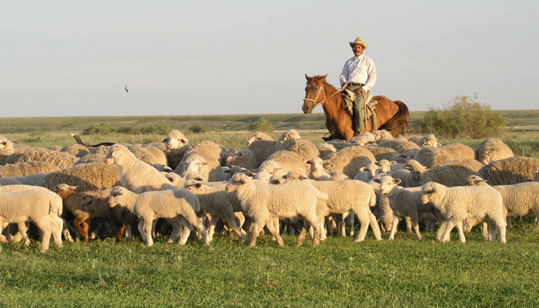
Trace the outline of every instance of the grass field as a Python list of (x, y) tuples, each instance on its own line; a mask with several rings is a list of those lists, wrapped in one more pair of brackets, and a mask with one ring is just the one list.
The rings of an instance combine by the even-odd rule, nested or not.
[[(153, 247), (147, 248), (139, 241), (115, 243), (113, 239), (98, 239), (87, 243), (64, 243), (64, 248), (59, 249), (54, 246), (45, 254), (39, 253), (39, 244), (34, 242), (28, 248), (18, 244), (3, 244), (0, 254), (0, 307), (293, 307), (539, 307), (539, 233), (530, 217), (516, 220), (507, 236), (508, 244), (484, 242), (478, 229), (468, 235), (466, 244), (459, 243), (454, 233), (452, 243), (435, 242), (433, 233), (424, 233), (425, 240), (420, 243), (412, 233), (398, 232), (395, 241), (375, 241), (370, 230), (366, 242), (355, 244), (351, 238), (331, 237), (316, 248), (294, 246), (295, 237), (285, 236), (287, 247), (281, 248), (267, 235), (261, 236), (256, 248), (250, 249), (241, 241), (219, 234), (209, 248), (199, 242), (191, 239), (184, 247), (166, 243), (166, 239), (159, 238)], [(253, 133), (247, 129), (249, 124), (263, 117), (271, 121), (274, 131), (270, 134), (276, 137), (284, 129), (297, 128), (303, 137), (319, 143), (326, 133), (323, 114), (293, 114), (287, 115), (188, 116), (141, 117), (1, 118), (0, 134), (16, 142), (33, 146), (63, 146), (75, 143), (68, 133), (79, 133), (93, 124), (104, 123), (120, 126), (136, 126), (159, 122), (167, 123), (170, 127), (182, 130), (192, 143), (204, 140), (213, 140), (227, 147), (245, 147), (245, 142)], [(508, 120), (507, 132), (501, 138), (519, 155), (539, 158), (539, 110), (501, 112)], [(89, 135), (82, 138), (89, 143), (107, 141), (137, 143), (147, 143), (161, 140), (165, 135)], [(195, 124), (211, 128), (212, 132), (192, 133), (188, 128)], [(440, 140), (444, 144), (457, 141), (474, 146), (483, 140)], [(411, 125), (422, 116), (422, 112), (412, 112)]]

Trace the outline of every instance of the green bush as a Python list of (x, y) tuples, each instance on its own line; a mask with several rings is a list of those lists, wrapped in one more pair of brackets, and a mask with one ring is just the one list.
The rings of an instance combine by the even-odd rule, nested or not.
[(482, 138), (494, 136), (498, 136), (503, 132), (506, 120), (501, 114), (492, 111), (489, 105), (478, 102), (476, 94), (474, 97), (464, 96), (458, 96), (448, 103), (441, 109), (435, 109), (431, 108), (418, 123), (421, 132), (426, 133), (432, 133), (440, 137), (453, 138)]
[(212, 129), (211, 128), (207, 126), (203, 126), (196, 124), (189, 126), (188, 130), (194, 133), (203, 133), (212, 131)]
[(136, 135), (147, 135), (151, 134), (160, 135), (166, 135), (171, 131), (170, 127), (167, 123), (161, 122), (163, 123), (155, 123), (148, 126), (139, 126), (133, 127), (129, 126), (119, 127), (113, 127), (106, 123), (91, 126), (86, 129), (81, 133), (84, 135), (110, 135), (115, 133), (119, 134)]
[(259, 118), (258, 121), (250, 123), (247, 128), (251, 131), (273, 132), (273, 127), (271, 123), (268, 119), (261, 117), (263, 118)]

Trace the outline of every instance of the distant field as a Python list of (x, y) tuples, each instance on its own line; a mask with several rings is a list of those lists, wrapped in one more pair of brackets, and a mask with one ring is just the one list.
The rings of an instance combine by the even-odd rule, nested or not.
[[(299, 130), (302, 136), (317, 143), (322, 141), (322, 137), (328, 135), (325, 125), (325, 117), (323, 113), (318, 113), (309, 115), (297, 114), (232, 115), (170, 116), (141, 116), (95, 117), (59, 117), (37, 118), (1, 118), (0, 133), (18, 143), (34, 146), (65, 146), (75, 142), (68, 134), (72, 132), (80, 134), (83, 130), (93, 125), (106, 123), (114, 127), (133, 127), (146, 126), (157, 123), (165, 123), (172, 129), (178, 129), (185, 133), (192, 143), (204, 140), (211, 140), (220, 143), (227, 147), (245, 147), (245, 141), (253, 134), (248, 129), (249, 125), (263, 118), (271, 122), (274, 130), (271, 135), (278, 136), (280, 132), (292, 128)], [(516, 110), (514, 111), (499, 111), (507, 120), (507, 130), (500, 138), (512, 148), (516, 155), (539, 158), (539, 110)], [(136, 143), (148, 143), (161, 140), (165, 135), (89, 135), (82, 138), (89, 143), (106, 141)], [(417, 134), (417, 120), (422, 118), (424, 111), (411, 112), (410, 125), (413, 130), (411, 134)], [(441, 139), (442, 144), (453, 142), (460, 142), (474, 147), (482, 141), (478, 139), (450, 140)], [(211, 132), (199, 133), (193, 133), (188, 130), (194, 124), (207, 129)]]

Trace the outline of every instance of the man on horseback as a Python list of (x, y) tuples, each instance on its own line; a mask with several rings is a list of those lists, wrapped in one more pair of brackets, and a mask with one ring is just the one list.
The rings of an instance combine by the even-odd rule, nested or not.
[(364, 50), (369, 46), (358, 36), (355, 41), (349, 43), (352, 49), (354, 56), (345, 62), (340, 78), (340, 82), (341, 86), (355, 93), (356, 93), (353, 106), (352, 127), (354, 131), (354, 135), (359, 135), (361, 131), (364, 119), (360, 118), (364, 116), (365, 103), (365, 99), (376, 82), (376, 71), (374, 61), (370, 58), (363, 54)]

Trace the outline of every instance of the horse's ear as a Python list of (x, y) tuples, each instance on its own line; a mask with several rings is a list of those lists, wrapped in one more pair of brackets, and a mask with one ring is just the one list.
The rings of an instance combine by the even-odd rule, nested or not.
[(320, 80), (322, 81), (326, 81), (327, 75), (326, 73), (325, 75), (321, 76)]
[(310, 77), (306, 74), (305, 73), (306, 80), (309, 81), (313, 78), (311, 77)]

